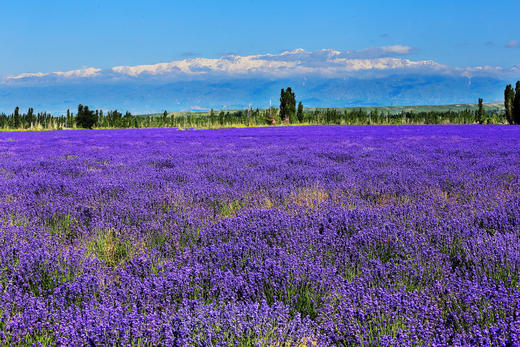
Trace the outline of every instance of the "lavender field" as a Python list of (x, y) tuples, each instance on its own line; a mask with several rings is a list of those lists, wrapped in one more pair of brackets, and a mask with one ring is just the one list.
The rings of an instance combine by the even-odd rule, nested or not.
[(189, 131), (171, 129), (74, 131), (0, 134), (0, 340), (2, 344), (129, 345), (310, 345), (520, 345), (520, 128), (499, 126), (319, 126)]

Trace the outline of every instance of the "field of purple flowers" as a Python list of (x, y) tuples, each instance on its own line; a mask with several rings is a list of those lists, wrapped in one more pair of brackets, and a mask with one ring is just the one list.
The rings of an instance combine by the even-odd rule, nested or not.
[(520, 341), (520, 128), (509, 126), (323, 126), (189, 131), (169, 129), (76, 131), (28, 133), (0, 133), (0, 340), (2, 344), (161, 345), (439, 345), (487, 344), (516, 346)]

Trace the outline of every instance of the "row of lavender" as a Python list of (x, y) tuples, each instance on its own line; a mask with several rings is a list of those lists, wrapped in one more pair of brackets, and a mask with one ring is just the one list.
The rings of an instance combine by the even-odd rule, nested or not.
[(5, 344), (35, 344), (293, 345), (330, 345), (519, 344), (520, 336), (520, 128), (497, 126), (325, 126), (191, 131), (168, 129), (11, 133), (0, 134), (0, 341)]

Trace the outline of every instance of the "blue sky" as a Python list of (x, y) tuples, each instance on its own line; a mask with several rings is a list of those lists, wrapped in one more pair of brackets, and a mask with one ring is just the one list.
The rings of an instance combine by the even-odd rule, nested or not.
[(372, 47), (402, 45), (411, 47), (409, 58), (415, 60), (432, 60), (440, 64), (464, 67), (487, 65), (508, 67), (520, 63), (520, 1), (434, 1), (430, 2), (414, 1), (261, 1), (253, 0), (231, 1), (100, 1), (43, 1), (28, 0), (19, 2), (1, 1), (2, 27), (0, 34), (0, 76), (14, 75), (29, 72), (65, 71), (87, 67), (105, 69), (120, 65), (152, 64), (195, 57), (215, 58), (232, 53), (240, 56), (264, 53), (279, 53), (297, 48), (313, 51), (328, 48), (339, 50), (360, 50)]
[(0, 2), (0, 112), (10, 112), (17, 106), (60, 113), (81, 103), (104, 109), (122, 109), (134, 112), (146, 112), (209, 109), (234, 109), (248, 106), (267, 107), (270, 100), (277, 100), (281, 88), (292, 86), (306, 107), (473, 103), (481, 97), (487, 102), (502, 101), (504, 85), (520, 80), (520, 1), (443, 0), (431, 1), (352, 1), (340, 0), (300, 1), (292, 0), (190, 1), (156, 0), (140, 1), (98, 0), (80, 1), (26, 0)]

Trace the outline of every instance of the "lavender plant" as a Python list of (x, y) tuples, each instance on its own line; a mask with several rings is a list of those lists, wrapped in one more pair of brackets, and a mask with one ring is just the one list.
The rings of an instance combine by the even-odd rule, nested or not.
[(520, 128), (496, 126), (321, 126), (187, 131), (171, 129), (141, 129), (0, 134), (0, 342), (8, 345), (280, 345), (518, 345), (520, 336)]

